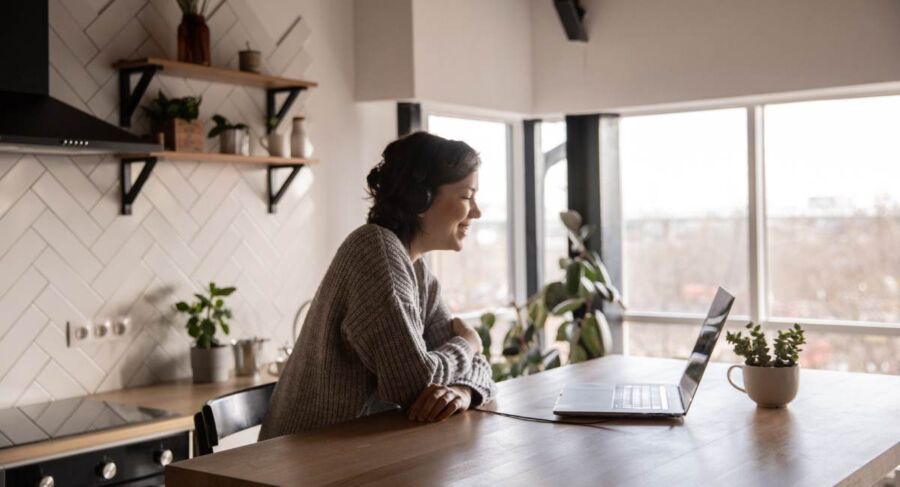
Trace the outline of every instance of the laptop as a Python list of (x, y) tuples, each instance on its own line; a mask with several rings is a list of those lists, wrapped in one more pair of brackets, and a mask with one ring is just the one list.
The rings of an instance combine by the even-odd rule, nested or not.
[(553, 412), (560, 416), (623, 417), (681, 417), (686, 415), (697, 389), (715, 345), (723, 328), (735, 298), (720, 286), (702, 325), (698, 338), (679, 384), (645, 384), (641, 383), (627, 384), (571, 384), (566, 386), (558, 396)]

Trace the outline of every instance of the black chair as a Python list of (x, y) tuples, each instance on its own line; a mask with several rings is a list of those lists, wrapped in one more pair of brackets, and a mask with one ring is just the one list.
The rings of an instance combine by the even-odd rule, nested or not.
[(238, 391), (210, 400), (203, 406), (201, 411), (194, 415), (195, 432), (195, 440), (198, 456), (209, 454), (213, 452), (213, 447), (218, 445), (220, 439), (224, 437), (257, 425), (261, 424), (267, 411), (270, 398), (275, 387), (275, 383), (270, 383)]

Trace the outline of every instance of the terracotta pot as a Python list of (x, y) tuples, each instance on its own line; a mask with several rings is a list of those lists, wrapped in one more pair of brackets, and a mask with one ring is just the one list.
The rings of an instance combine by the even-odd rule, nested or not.
[(178, 27), (178, 61), (210, 66), (210, 50), (209, 29), (203, 16), (192, 14), (184, 14), (181, 22)]
[(190, 357), (194, 383), (205, 383), (224, 382), (228, 381), (233, 361), (233, 355), (230, 347), (224, 346), (220, 346), (207, 349), (193, 346), (190, 352)]
[[(737, 389), (745, 393), (762, 408), (777, 408), (784, 407), (796, 397), (799, 387), (799, 367), (795, 365), (791, 367), (762, 367), (743, 365), (733, 365), (728, 369), (727, 378), (730, 384)], [(743, 372), (743, 379), (744, 387), (737, 386), (731, 379), (731, 371), (736, 368), (741, 368)]]

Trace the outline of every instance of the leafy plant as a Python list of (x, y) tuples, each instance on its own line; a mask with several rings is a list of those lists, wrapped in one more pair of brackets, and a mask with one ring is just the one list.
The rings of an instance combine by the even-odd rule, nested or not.
[(153, 101), (151, 106), (142, 107), (145, 112), (153, 123), (155, 127), (159, 127), (166, 121), (178, 118), (190, 121), (199, 118), (199, 106), (202, 101), (202, 97), (194, 97), (168, 98), (159, 90), (157, 98)]
[(232, 318), (232, 311), (225, 307), (223, 298), (229, 296), (237, 289), (233, 287), (220, 288), (210, 281), (207, 294), (194, 293), (197, 301), (189, 304), (183, 301), (176, 303), (175, 309), (190, 316), (186, 324), (189, 335), (196, 339), (196, 347), (201, 348), (209, 348), (221, 346), (215, 336), (218, 327), (227, 335), (230, 331), (227, 320)]
[(769, 349), (765, 335), (758, 324), (754, 325), (751, 321), (745, 327), (748, 331), (749, 336), (743, 336), (741, 331), (726, 333), (726, 341), (732, 344), (735, 354), (745, 358), (745, 365), (763, 367), (790, 367), (796, 365), (801, 351), (800, 345), (806, 344), (804, 331), (800, 325), (795, 323), (791, 329), (778, 331), (778, 336), (774, 340), (774, 359), (769, 353)]
[[(621, 294), (613, 284), (606, 268), (597, 252), (590, 250), (585, 242), (593, 230), (590, 226), (583, 226), (581, 216), (575, 211), (570, 210), (559, 214), (567, 230), (572, 251), (570, 257), (559, 259), (560, 268), (566, 270), (565, 279), (548, 283), (522, 306), (515, 305), (515, 320), (504, 338), (503, 361), (492, 363), (495, 381), (529, 374), (560, 366), (560, 357), (557, 349), (545, 350), (544, 337), (544, 326), (548, 316), (562, 317), (563, 321), (557, 332), (556, 341), (569, 343), (568, 363), (576, 363), (603, 356), (612, 348), (612, 339), (608, 323), (602, 309), (604, 303), (616, 303), (624, 307)], [(484, 350), (488, 353), (489, 331), (495, 318), (490, 318), (493, 314), (482, 315), (482, 325), (479, 329), (483, 338), (488, 335)]]
[(524, 305), (513, 304), (514, 312), (514, 319), (503, 340), (502, 360), (492, 360), (490, 349), (492, 341), (490, 331), (496, 321), (496, 314), (487, 312), (481, 316), (481, 325), (477, 328), (484, 346), (484, 353), (492, 367), (492, 374), (495, 382), (523, 375), (528, 375), (561, 366), (559, 351), (555, 348), (545, 349), (544, 328), (547, 316), (540, 294), (536, 294)]
[(203, 0), (202, 2), (199, 0), (177, 0), (178, 5), (181, 10), (183, 14), (199, 15), (204, 16), (207, 10), (208, 0)]
[(237, 129), (247, 131), (249, 127), (243, 123), (231, 123), (228, 119), (221, 115), (215, 114), (212, 118), (216, 125), (208, 132), (208, 138), (212, 138), (219, 135), (226, 130), (233, 129)]

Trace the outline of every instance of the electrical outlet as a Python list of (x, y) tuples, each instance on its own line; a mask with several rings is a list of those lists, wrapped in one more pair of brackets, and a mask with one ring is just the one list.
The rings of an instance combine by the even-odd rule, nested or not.
[(67, 322), (66, 326), (67, 346), (70, 347), (77, 347), (89, 342), (92, 341), (94, 334), (93, 324), (89, 323), (77, 323)]
[(113, 319), (108, 319), (96, 320), (92, 323), (88, 323), (67, 322), (66, 328), (67, 347), (79, 347), (90, 344), (105, 343), (126, 337), (134, 333), (134, 327), (129, 316), (120, 316)]

